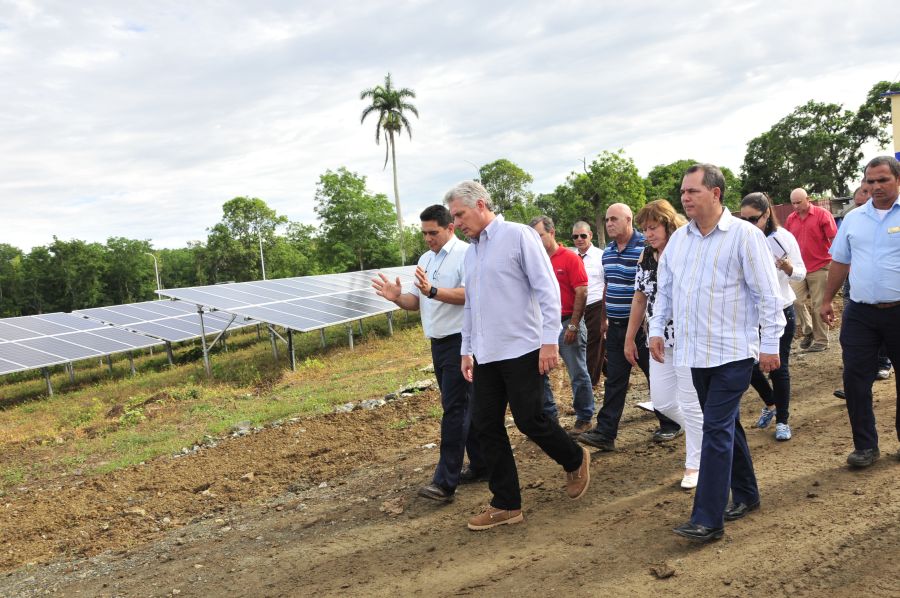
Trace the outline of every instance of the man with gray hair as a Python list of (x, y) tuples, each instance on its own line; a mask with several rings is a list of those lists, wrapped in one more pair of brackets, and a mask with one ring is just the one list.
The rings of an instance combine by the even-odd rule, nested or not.
[(557, 423), (543, 412), (543, 376), (557, 365), (560, 324), (560, 292), (549, 259), (536, 232), (527, 226), (508, 222), (494, 214), (488, 192), (476, 181), (464, 181), (450, 190), (444, 199), (458, 229), (470, 239), (470, 246), (465, 257), (465, 305), (462, 331), (461, 366), (464, 377), (473, 383), (475, 396), (472, 423), (482, 448), (490, 478), (489, 487), (493, 494), (489, 507), (468, 521), (469, 530), (482, 530), (523, 521), (520, 489), (515, 461), (505, 426), (505, 414), (508, 405), (518, 429), (566, 470), (566, 493), (572, 500), (582, 497), (588, 488), (590, 475), (590, 453), (576, 444)]
[(586, 304), (584, 314), (584, 320), (587, 330), (586, 361), (592, 387), (596, 387), (599, 382), (602, 371), (603, 359), (603, 336), (601, 331), (602, 319), (602, 301), (604, 289), (602, 257), (603, 251), (592, 243), (593, 234), (590, 225), (584, 221), (578, 221), (573, 225), (572, 236), (575, 252), (582, 259), (588, 278), (588, 286)]
[[(572, 390), (576, 421), (569, 433), (575, 436), (590, 429), (594, 410), (594, 399), (586, 362), (587, 328), (582, 318), (586, 304), (588, 279), (583, 262), (573, 253), (556, 242), (554, 222), (547, 215), (533, 218), (529, 225), (540, 235), (543, 246), (550, 258), (551, 264), (559, 284), (561, 300), (561, 322), (563, 330), (559, 338), (559, 351), (568, 372)], [(548, 376), (544, 376), (544, 411), (548, 416), (558, 418), (558, 412)]]

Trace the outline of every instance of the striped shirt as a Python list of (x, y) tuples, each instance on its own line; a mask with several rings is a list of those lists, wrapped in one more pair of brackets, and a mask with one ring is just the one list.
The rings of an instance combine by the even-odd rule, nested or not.
[(703, 237), (693, 220), (673, 233), (660, 260), (658, 275), (658, 286), (654, 313), (650, 320), (650, 336), (662, 337), (666, 323), (673, 319), (677, 333), (674, 355), (674, 366), (702, 368), (714, 367), (752, 357), (758, 359), (759, 353), (778, 354), (780, 338), (786, 324), (773, 258), (763, 234), (756, 226), (736, 218), (726, 209), (711, 232)]
[(625, 321), (629, 319), (634, 292), (637, 267), (637, 263), (644, 246), (644, 237), (642, 233), (635, 231), (623, 251), (619, 251), (617, 242), (614, 240), (607, 245), (602, 256), (602, 263), (605, 286), (606, 308), (607, 317)]

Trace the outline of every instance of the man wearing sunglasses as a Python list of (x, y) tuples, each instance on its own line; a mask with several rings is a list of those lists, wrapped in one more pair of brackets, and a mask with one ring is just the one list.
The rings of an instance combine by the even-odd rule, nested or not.
[(603, 278), (602, 251), (592, 243), (592, 233), (589, 223), (580, 220), (573, 225), (572, 236), (576, 252), (584, 264), (588, 279), (587, 299), (584, 314), (584, 321), (587, 328), (587, 338), (586, 361), (592, 387), (596, 387), (599, 382), (602, 371), (602, 335), (601, 331), (602, 317), (602, 301), (604, 286)]
[[(381, 273), (372, 282), (377, 294), (410, 311), (420, 310), (424, 334), (430, 339), (435, 374), (441, 393), (442, 408), (440, 456), (432, 482), (419, 490), (419, 496), (440, 502), (452, 502), (458, 484), (486, 479), (486, 468), (475, 434), (468, 434), (471, 417), (472, 384), (464, 379), (461, 369), (461, 334), (465, 298), (464, 279), (464, 258), (469, 245), (455, 237), (453, 221), (449, 212), (443, 205), (431, 205), (420, 214), (422, 232), (430, 251), (423, 254), (418, 261), (415, 284), (411, 292), (403, 292), (399, 278), (394, 283)], [(467, 450), (471, 464), (463, 471), (463, 457)]]

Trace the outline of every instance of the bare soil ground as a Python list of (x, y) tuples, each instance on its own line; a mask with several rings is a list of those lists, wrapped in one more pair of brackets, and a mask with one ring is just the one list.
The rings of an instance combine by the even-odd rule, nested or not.
[[(691, 545), (669, 531), (689, 517), (693, 495), (678, 488), (684, 455), (683, 441), (658, 446), (649, 440), (656, 419), (629, 405), (622, 422), (618, 452), (593, 454), (591, 488), (580, 502), (565, 498), (562, 471), (512, 427), (508, 429), (517, 454), (527, 522), (478, 533), (467, 530), (464, 522), (490, 499), (486, 484), (461, 486), (455, 503), (441, 506), (415, 496), (418, 487), (428, 482), (438, 455), (439, 423), (432, 415), (440, 398), (431, 391), (373, 410), (306, 418), (225, 441), (187, 456), (162, 458), (134, 468), (94, 477), (70, 476), (13, 491), (0, 499), (0, 596), (317, 596), (584, 595), (609, 596), (900, 596), (900, 465), (894, 428), (896, 380), (875, 383), (876, 406), (883, 458), (868, 470), (852, 471), (844, 463), (852, 446), (845, 406), (831, 392), (840, 386), (840, 353), (835, 334), (829, 351), (793, 358), (792, 441), (776, 443), (772, 430), (749, 429), (761, 404), (751, 389), (745, 397), (742, 410), (764, 502), (761, 510), (727, 526), (724, 540), (705, 546)], [(635, 375), (630, 405), (647, 395), (642, 379)]]

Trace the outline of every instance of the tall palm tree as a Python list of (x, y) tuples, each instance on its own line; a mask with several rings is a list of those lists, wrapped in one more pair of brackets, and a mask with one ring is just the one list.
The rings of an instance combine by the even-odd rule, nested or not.
[(395, 133), (398, 137), (405, 127), (411, 141), (411, 127), (404, 111), (408, 111), (418, 117), (418, 112), (415, 106), (408, 102), (406, 98), (416, 98), (415, 92), (408, 88), (397, 89), (393, 87), (390, 72), (385, 77), (384, 84), (362, 91), (360, 95), (361, 100), (371, 98), (371, 104), (364, 109), (361, 116), (361, 125), (370, 113), (378, 112), (378, 121), (376, 127), (376, 144), (380, 144), (381, 135), (383, 130), (386, 144), (386, 148), (384, 168), (386, 168), (389, 153), (392, 162), (395, 203), (400, 244), (401, 263), (405, 265), (405, 250), (403, 244), (403, 222), (398, 188), (395, 146)]

